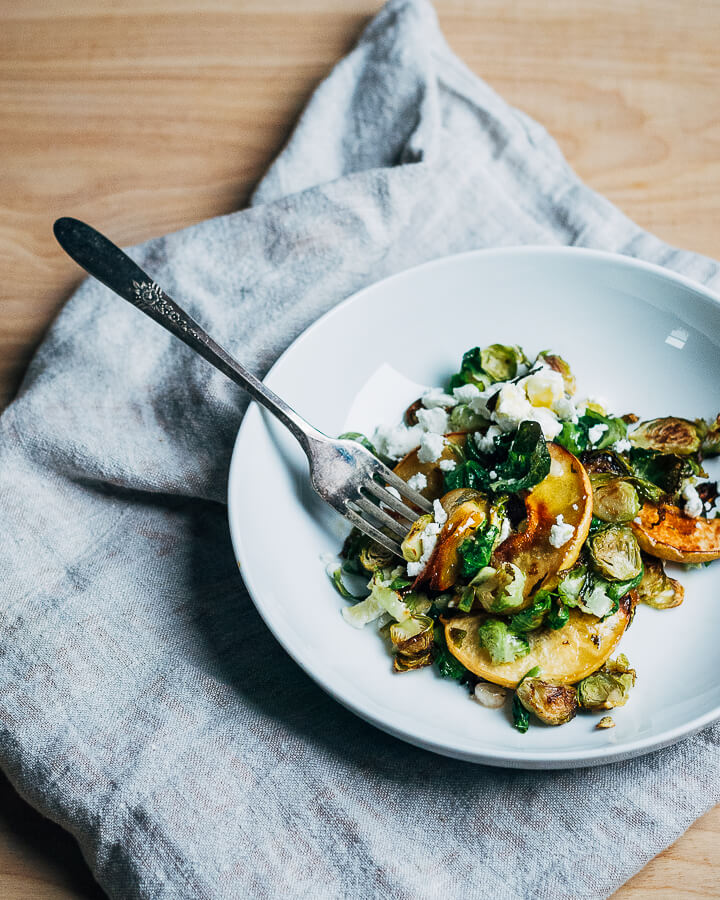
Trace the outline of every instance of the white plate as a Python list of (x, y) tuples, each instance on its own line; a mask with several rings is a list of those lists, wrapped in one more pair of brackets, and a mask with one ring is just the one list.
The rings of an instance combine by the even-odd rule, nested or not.
[[(720, 631), (720, 565), (680, 573), (687, 595), (681, 608), (660, 612), (642, 606), (620, 646), (638, 672), (638, 683), (626, 707), (613, 712), (615, 729), (595, 731), (596, 716), (582, 715), (560, 728), (532, 727), (524, 736), (511, 727), (506, 711), (485, 709), (469, 699), (467, 691), (429, 669), (394, 675), (386, 646), (371, 624), (361, 631), (350, 628), (339, 614), (344, 602), (329, 584), (320, 556), (337, 553), (347, 529), (344, 520), (313, 497), (302, 452), (282, 427), (253, 404), (244, 419), (233, 454), (229, 485), (229, 516), (233, 542), (244, 580), (263, 619), (287, 651), (329, 694), (369, 722), (418, 746), (466, 760), (512, 767), (563, 768), (604, 763), (637, 755), (669, 744), (720, 717), (720, 675), (716, 664)], [(496, 342), (521, 344), (529, 355), (550, 347), (567, 358), (577, 376), (580, 393), (606, 397), (615, 412), (635, 411), (643, 417), (669, 415), (714, 417), (720, 407), (720, 300), (705, 289), (667, 271), (620, 256), (567, 248), (513, 248), (474, 252), (435, 261), (373, 285), (344, 302), (309, 328), (283, 355), (266, 378), (267, 383), (318, 428), (333, 436), (345, 430), (347, 414), (361, 390), (385, 363), (421, 384), (444, 384), (468, 347)], [(391, 387), (378, 419), (398, 421), (407, 400)]]

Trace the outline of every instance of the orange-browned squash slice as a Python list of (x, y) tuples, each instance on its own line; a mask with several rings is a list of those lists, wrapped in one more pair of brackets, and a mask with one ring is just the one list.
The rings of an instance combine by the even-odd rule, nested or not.
[(638, 520), (629, 523), (642, 550), (651, 555), (664, 560), (689, 564), (708, 562), (720, 558), (720, 518), (709, 520), (701, 517), (693, 518), (688, 516), (677, 506), (667, 504), (657, 505), (645, 502), (640, 511)]

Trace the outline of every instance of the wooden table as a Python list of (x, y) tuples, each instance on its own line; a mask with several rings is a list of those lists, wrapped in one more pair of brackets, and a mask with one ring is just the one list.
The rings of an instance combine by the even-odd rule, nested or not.
[[(2, 156), (0, 247), (0, 406), (11, 399), (27, 362), (54, 314), (79, 278), (78, 270), (58, 249), (51, 236), (52, 220), (63, 213), (86, 219), (127, 245), (242, 206), (319, 79), (353, 42), (363, 24), (381, 5), (375, 0), (194, 0), (0, 0), (0, 152)], [(720, 4), (715, 0), (482, 0), (439, 0), (437, 6), (444, 33), (457, 53), (507, 99), (545, 124), (582, 177), (643, 225), (672, 243), (720, 257), (720, 53)], [(6, 900), (102, 897), (71, 838), (27, 807), (0, 776), (0, 896)], [(720, 863), (715, 853), (720, 837), (720, 808), (715, 808), (625, 886), (617, 898), (720, 897)]]

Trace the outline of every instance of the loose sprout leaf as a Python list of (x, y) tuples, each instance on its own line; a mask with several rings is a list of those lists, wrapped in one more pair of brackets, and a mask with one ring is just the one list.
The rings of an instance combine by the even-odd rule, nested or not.
[[(514, 727), (521, 733), (526, 733), (529, 726), (529, 713), (522, 704), (519, 699), (516, 688), (512, 703), (512, 715)], [(528, 678), (533, 678), (538, 676), (541, 672), (540, 666), (536, 666), (527, 671), (518, 684), (518, 688)]]
[(435, 651), (434, 662), (441, 676), (453, 680), (460, 681), (469, 674), (468, 670), (448, 651), (443, 628), (436, 625), (434, 632)]
[(337, 591), (344, 599), (353, 600), (361, 600), (365, 598), (367, 594), (357, 595), (352, 593), (345, 585), (342, 577), (343, 573), (341, 565), (337, 565), (333, 570), (328, 569), (328, 575)]
[(404, 576), (398, 576), (391, 582), (389, 586), (391, 590), (396, 591), (400, 591), (408, 587), (412, 584), (411, 580)]
[[(684, 480), (695, 473), (689, 460), (672, 454), (663, 454), (653, 450), (638, 448), (632, 448), (629, 454), (630, 462), (634, 472), (640, 481), (637, 486), (643, 494), (644, 484), (649, 483), (660, 489), (666, 494), (674, 494), (678, 492)], [(660, 498), (646, 497), (656, 503)]]
[(529, 653), (530, 649), (527, 640), (511, 632), (506, 623), (498, 619), (491, 619), (486, 620), (478, 629), (478, 633), (481, 645), (487, 650), (495, 664), (510, 662)]
[(554, 441), (578, 457), (588, 446), (588, 429), (581, 425), (580, 423), (564, 422), (560, 433), (556, 437)]
[(553, 596), (550, 591), (541, 590), (535, 595), (532, 606), (525, 610), (513, 616), (510, 620), (510, 630), (517, 634), (524, 634), (540, 627), (543, 623), (546, 616), (550, 612)]
[(554, 630), (559, 630), (565, 626), (569, 619), (569, 608), (557, 597), (547, 617), (547, 625)]
[(499, 527), (490, 524), (489, 520), (485, 519), (475, 531), (473, 535), (462, 543), (458, 549), (458, 553), (461, 563), (461, 574), (466, 577), (472, 577), (481, 569), (488, 566), (495, 542), (499, 534)]
[(555, 440), (576, 456), (589, 449), (590, 443), (589, 432), (592, 427), (605, 424), (606, 428), (599, 441), (593, 444), (593, 449), (600, 450), (610, 447), (619, 440), (625, 438), (627, 433), (627, 425), (621, 418), (605, 416), (600, 413), (588, 408), (576, 423), (570, 422), (564, 422), (562, 430)]
[(720, 413), (712, 423), (701, 419), (696, 420), (695, 424), (701, 439), (701, 451), (704, 457), (720, 455)]

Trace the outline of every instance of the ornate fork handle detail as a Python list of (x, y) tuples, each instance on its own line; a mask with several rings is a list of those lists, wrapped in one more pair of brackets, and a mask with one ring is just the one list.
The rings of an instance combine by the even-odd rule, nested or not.
[(200, 341), (204, 340), (203, 335), (190, 325), (179, 309), (164, 293), (158, 284), (153, 281), (137, 283), (134, 279), (132, 283), (135, 299), (135, 306), (144, 311), (151, 309), (160, 316)]

